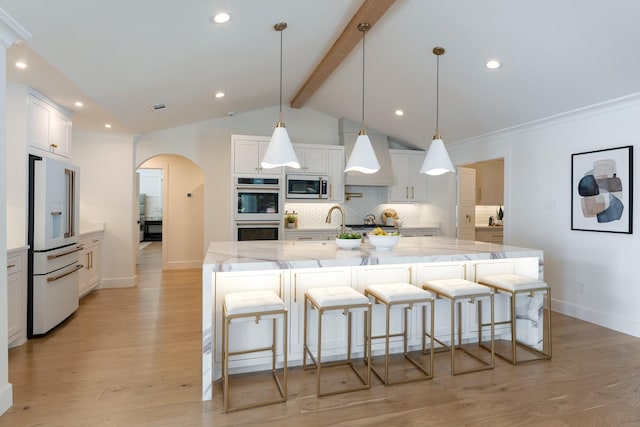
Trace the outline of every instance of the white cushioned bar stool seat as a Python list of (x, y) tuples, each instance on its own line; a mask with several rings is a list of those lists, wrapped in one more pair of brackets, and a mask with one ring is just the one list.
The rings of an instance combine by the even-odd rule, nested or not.
[[(223, 351), (222, 358), (223, 403), (225, 412), (283, 402), (287, 400), (287, 336), (288, 314), (285, 304), (274, 291), (247, 291), (245, 292), (234, 292), (225, 294), (223, 304)], [(279, 398), (239, 404), (229, 408), (229, 362), (231, 356), (258, 352), (271, 351), (272, 357), (272, 375), (278, 389)], [(232, 323), (251, 321), (257, 323), (263, 320), (272, 320), (271, 346), (233, 352), (229, 350), (230, 327)], [(282, 351), (283, 355), (282, 382), (278, 376), (276, 367), (277, 361), (277, 322), (280, 318), (282, 322)]]
[[(514, 274), (497, 274), (479, 277), (478, 282), (493, 288), (496, 292), (506, 295), (510, 298), (510, 316), (508, 320), (495, 323), (510, 325), (511, 333), (511, 343), (509, 356), (496, 352), (498, 356), (514, 364), (546, 359), (551, 359), (552, 349), (550, 294), (550, 286), (540, 279)], [(546, 334), (543, 334), (542, 341), (535, 343), (527, 343), (518, 339), (517, 334), (518, 328), (516, 323), (528, 321), (539, 328), (539, 320), (537, 302), (534, 298), (536, 293), (542, 293), (544, 297), (541, 303), (545, 308), (542, 319), (543, 326), (546, 322)], [(519, 316), (517, 312), (517, 299), (520, 294), (529, 298), (525, 305), (531, 307)], [(524, 349), (530, 357), (518, 358), (518, 348)]]
[[(390, 283), (370, 285), (365, 289), (365, 295), (373, 299), (375, 303), (385, 304), (385, 335), (370, 336), (372, 340), (379, 339), (385, 339), (384, 370), (381, 374), (373, 363), (372, 357), (370, 360), (372, 371), (387, 385), (433, 378), (434, 343), (433, 339), (434, 325), (434, 296), (429, 292), (408, 283), (400, 282), (398, 283)], [(427, 369), (424, 363), (411, 356), (408, 351), (408, 339), (407, 335), (408, 311), (416, 307), (422, 307), (421, 330), (422, 343), (421, 354), (426, 354), (425, 336), (426, 309), (429, 305), (430, 316), (430, 349), (429, 364)], [(402, 337), (404, 358), (408, 361), (423, 374), (418, 377), (398, 379), (390, 379), (389, 371), (390, 349), (390, 337)], [(403, 316), (402, 330), (398, 333), (390, 333), (390, 324), (391, 312), (392, 308), (403, 308)]]
[[(448, 345), (434, 337), (435, 341), (450, 352), (451, 358), (451, 374), (455, 375), (495, 368), (494, 339), (494, 305), (493, 290), (489, 287), (461, 278), (446, 279), (428, 280), (423, 283), (423, 288), (431, 292), (438, 298), (443, 298), (450, 301), (450, 344)], [(471, 303), (478, 302), (477, 318), (478, 326), (478, 345), (482, 348), (488, 348), (482, 344), (482, 299), (490, 299), (490, 345), (488, 349), (490, 353), (489, 360), (485, 360), (478, 355), (468, 351), (463, 347), (462, 334), (461, 302), (465, 301)], [(459, 350), (481, 363), (479, 367), (456, 370), (456, 350)], [(456, 344), (456, 334), (459, 338)], [(456, 322), (457, 324), (457, 335), (456, 332)]]
[[(317, 396), (322, 396), (347, 392), (366, 389), (370, 388), (370, 364), (365, 363), (364, 369), (358, 369), (354, 364), (351, 356), (352, 340), (352, 313), (363, 312), (364, 322), (364, 350), (363, 361), (367, 361), (367, 356), (370, 352), (371, 318), (371, 305), (369, 299), (351, 287), (345, 286), (337, 286), (333, 287), (319, 287), (306, 290), (305, 295), (304, 320), (304, 346), (303, 369), (316, 368), (316, 390)], [(348, 337), (346, 359), (326, 363), (322, 363), (322, 323), (323, 315), (332, 311), (336, 311), (347, 316)], [(323, 367), (339, 366), (347, 364), (359, 379), (358, 385), (330, 391), (322, 391), (321, 373)], [(310, 312), (309, 308), (317, 310), (317, 356), (312, 353), (307, 341), (307, 332)], [(307, 366), (307, 355), (314, 365)]]

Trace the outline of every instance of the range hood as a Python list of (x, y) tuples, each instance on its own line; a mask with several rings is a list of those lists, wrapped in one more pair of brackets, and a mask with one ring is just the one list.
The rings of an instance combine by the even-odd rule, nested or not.
[[(345, 185), (374, 186), (388, 186), (392, 185), (394, 181), (392, 171), (387, 136), (372, 130), (367, 129), (367, 133), (374, 149), (376, 155), (380, 164), (380, 169), (377, 173), (371, 174), (365, 174), (360, 172), (350, 171), (345, 174)], [(361, 127), (360, 124), (352, 121), (343, 117), (339, 119), (339, 144), (345, 146), (345, 164), (349, 157), (354, 146)]]

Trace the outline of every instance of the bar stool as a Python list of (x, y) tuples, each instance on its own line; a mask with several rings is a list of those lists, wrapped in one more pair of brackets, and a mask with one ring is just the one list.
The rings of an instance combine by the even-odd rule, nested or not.
[[(307, 355), (309, 356), (316, 368), (316, 390), (317, 396), (323, 396), (366, 389), (370, 388), (370, 364), (365, 362), (366, 372), (364, 376), (354, 365), (351, 357), (352, 341), (352, 312), (363, 312), (364, 320), (364, 353), (363, 360), (366, 361), (371, 349), (371, 305), (369, 299), (351, 287), (345, 286), (335, 286), (337, 287), (315, 288), (308, 289), (305, 293), (304, 322), (304, 348), (303, 369), (308, 369), (307, 362)], [(322, 322), (324, 313), (331, 312), (340, 312), (347, 316), (348, 328), (347, 360), (322, 363)], [(326, 392), (321, 392), (321, 373), (322, 367), (336, 366), (348, 365), (360, 380), (361, 385), (348, 388)], [(307, 327), (309, 315), (309, 308), (317, 310), (318, 315), (317, 328), (317, 358), (312, 352), (307, 343)]]
[[(438, 339), (434, 338), (436, 342), (451, 352), (451, 375), (457, 375), (489, 369), (493, 369), (495, 365), (494, 340), (494, 301), (492, 288), (460, 278), (450, 279), (428, 280), (423, 284), (423, 288), (433, 293), (438, 298), (443, 298), (449, 300), (451, 305), (451, 317), (450, 322), (451, 338), (450, 345), (447, 345)], [(490, 360), (489, 362), (466, 350), (462, 345), (462, 329), (461, 302), (466, 301), (473, 304), (478, 299), (478, 345), (482, 348), (487, 348), (482, 345), (482, 320), (481, 299), (489, 298), (491, 307), (490, 318)], [(474, 369), (470, 368), (465, 370), (457, 371), (455, 354), (456, 350), (460, 350), (472, 358), (477, 360), (482, 363), (482, 366)], [(458, 326), (457, 330), (458, 340), (458, 345), (455, 340), (456, 330), (455, 326), (456, 320), (456, 313)]]
[[(550, 288), (548, 284), (538, 279), (514, 274), (498, 274), (479, 277), (478, 282), (495, 289), (496, 292), (506, 295), (510, 298), (510, 319), (495, 324), (509, 324), (511, 329), (511, 357), (496, 353), (500, 357), (509, 362), (515, 364), (544, 359), (551, 359), (552, 346), (551, 325), (551, 309)], [(516, 300), (518, 295), (522, 294), (526, 294), (532, 299), (537, 292), (544, 292), (546, 297), (547, 334), (547, 349), (545, 352), (544, 339), (543, 335), (542, 350), (518, 340), (517, 337), (517, 329)], [(518, 360), (517, 355), (517, 345), (536, 357), (524, 360)], [(539, 320), (538, 313), (536, 309), (536, 318), (531, 320), (537, 325)]]
[[(395, 384), (433, 378), (434, 344), (434, 298), (432, 294), (408, 283), (388, 283), (367, 286), (364, 295), (374, 299), (375, 303), (381, 303), (385, 305), (385, 335), (371, 336), (371, 340), (385, 338), (385, 353), (384, 374), (380, 373), (370, 360), (372, 370), (386, 386)], [(425, 354), (425, 338), (426, 308), (428, 304), (430, 308), (430, 350), (430, 356), (429, 369), (425, 368), (424, 364), (409, 355), (407, 333), (408, 311), (416, 307), (422, 307), (422, 354)], [(402, 337), (404, 357), (425, 375), (416, 378), (389, 380), (389, 337)], [(402, 332), (390, 334), (390, 313), (393, 308), (404, 308)]]
[[(224, 411), (227, 412), (287, 401), (287, 336), (288, 314), (285, 304), (274, 291), (252, 291), (250, 292), (240, 292), (228, 293), (224, 296), (223, 309), (223, 332), (222, 369), (223, 391)], [(272, 356), (272, 374), (278, 389), (280, 397), (276, 399), (267, 400), (239, 405), (229, 409), (229, 360), (231, 356), (258, 352), (271, 350)], [(271, 346), (233, 352), (229, 351), (229, 327), (231, 323), (247, 321), (255, 321), (256, 324), (262, 320), (272, 319), (272, 332)], [(278, 319), (282, 319), (283, 326), (282, 333), (284, 359), (283, 364), (282, 383), (277, 375), (276, 368), (277, 349), (276, 344), (276, 325)]]

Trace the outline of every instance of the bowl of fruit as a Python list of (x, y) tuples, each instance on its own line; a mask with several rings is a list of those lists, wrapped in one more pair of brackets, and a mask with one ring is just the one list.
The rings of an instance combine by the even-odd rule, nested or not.
[(336, 244), (339, 248), (346, 249), (354, 249), (359, 247), (361, 242), (361, 237), (362, 237), (360, 233), (342, 233), (336, 237)]
[(390, 251), (398, 243), (400, 238), (400, 234), (398, 231), (388, 232), (378, 227), (368, 233), (368, 238), (370, 243), (379, 251)]

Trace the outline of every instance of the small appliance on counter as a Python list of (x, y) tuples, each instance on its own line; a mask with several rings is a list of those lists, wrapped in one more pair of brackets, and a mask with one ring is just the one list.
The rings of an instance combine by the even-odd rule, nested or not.
[(383, 210), (381, 217), (381, 220), (385, 226), (397, 226), (397, 222), (399, 219), (399, 217), (394, 209), (388, 208)]

